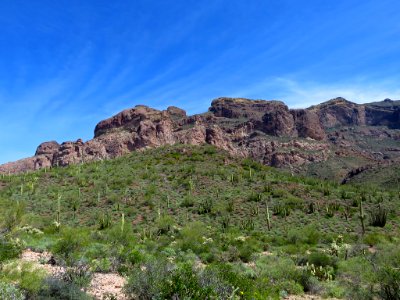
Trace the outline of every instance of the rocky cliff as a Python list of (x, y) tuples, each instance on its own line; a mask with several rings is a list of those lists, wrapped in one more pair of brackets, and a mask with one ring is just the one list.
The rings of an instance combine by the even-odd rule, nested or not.
[[(65, 166), (78, 163), (117, 157), (133, 151), (179, 143), (196, 145), (207, 143), (223, 149), (236, 156), (249, 156), (267, 165), (290, 168), (293, 172), (305, 170), (309, 164), (322, 163), (336, 157), (362, 157), (362, 163), (383, 159), (390, 159), (390, 156), (400, 156), (400, 152), (381, 149), (380, 145), (390, 144), (392, 150), (400, 148), (398, 137), (400, 136), (400, 101), (385, 100), (381, 102), (359, 105), (341, 98), (337, 98), (307, 109), (290, 110), (283, 102), (277, 101), (252, 100), (240, 98), (219, 98), (212, 101), (209, 111), (203, 114), (188, 116), (185, 111), (176, 107), (170, 107), (162, 111), (141, 105), (125, 110), (110, 118), (97, 123), (94, 133), (94, 138), (86, 142), (80, 140), (59, 144), (54, 141), (42, 143), (38, 147), (34, 156), (0, 166), (0, 173), (15, 173), (55, 166)], [(351, 129), (357, 128), (360, 141), (356, 141), (348, 133), (355, 134)], [(367, 149), (363, 144), (367, 140), (377, 142)]]

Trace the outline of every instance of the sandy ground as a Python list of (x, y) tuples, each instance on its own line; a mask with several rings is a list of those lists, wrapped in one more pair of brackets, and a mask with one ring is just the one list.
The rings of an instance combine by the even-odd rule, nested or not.
[[(102, 300), (104, 296), (108, 295), (112, 295), (118, 299), (125, 300), (127, 299), (122, 292), (122, 288), (126, 282), (125, 278), (115, 273), (94, 273), (92, 280), (88, 288), (87, 293), (98, 299)], [(32, 251), (28, 249), (23, 252), (21, 256), (21, 260), (38, 264), (38, 267), (43, 268), (49, 274), (54, 277), (61, 277), (65, 271), (63, 267), (58, 266), (54, 266), (47, 263), (51, 257), (51, 254), (47, 252), (40, 253)], [(47, 262), (43, 264), (39, 262)]]

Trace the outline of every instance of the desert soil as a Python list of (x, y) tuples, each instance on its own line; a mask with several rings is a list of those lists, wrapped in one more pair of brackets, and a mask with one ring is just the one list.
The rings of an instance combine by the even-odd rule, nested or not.
[[(91, 282), (88, 288), (87, 293), (91, 295), (96, 299), (103, 299), (104, 296), (109, 295), (113, 295), (116, 299), (127, 300), (126, 296), (123, 294), (122, 289), (125, 283), (126, 283), (126, 279), (120, 275), (116, 273), (98, 273), (94, 272)], [(39, 253), (28, 249), (22, 252), (21, 259), (23, 261), (36, 263), (39, 268), (43, 268), (48, 274), (54, 277), (61, 277), (64, 272), (65, 272), (65, 268), (60, 266), (54, 266), (46, 263), (42, 264), (39, 262), (43, 261), (47, 262), (51, 258), (51, 254), (47, 252)]]

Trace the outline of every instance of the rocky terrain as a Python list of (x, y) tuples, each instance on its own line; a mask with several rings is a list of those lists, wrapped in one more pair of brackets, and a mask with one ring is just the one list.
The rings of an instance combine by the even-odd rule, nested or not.
[(0, 166), (0, 173), (18, 173), (57, 166), (63, 166), (96, 160), (115, 158), (130, 152), (179, 143), (197, 145), (208, 143), (227, 151), (233, 156), (251, 157), (267, 165), (286, 168), (293, 172), (309, 174), (332, 179), (346, 179), (376, 165), (396, 163), (400, 156), (400, 101), (387, 100), (366, 104), (356, 104), (340, 97), (306, 109), (289, 109), (283, 102), (277, 101), (252, 100), (240, 98), (219, 98), (212, 101), (208, 112), (188, 117), (184, 110), (176, 107), (170, 107), (162, 111), (141, 105), (125, 110), (110, 118), (99, 122), (94, 131), (94, 138), (86, 142), (81, 140), (64, 142), (60, 144), (54, 141), (46, 142), (39, 145), (34, 156)]

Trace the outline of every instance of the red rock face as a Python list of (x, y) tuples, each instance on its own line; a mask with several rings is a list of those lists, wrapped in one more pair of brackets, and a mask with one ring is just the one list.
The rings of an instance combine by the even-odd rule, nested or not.
[[(164, 112), (143, 105), (125, 110), (110, 118), (99, 122), (95, 129), (93, 139), (86, 142), (80, 140), (59, 144), (55, 141), (42, 143), (38, 146), (35, 156), (0, 166), (0, 173), (18, 173), (53, 166), (65, 166), (89, 161), (114, 158), (138, 150), (179, 143), (197, 145), (208, 143), (225, 150), (236, 156), (248, 156), (268, 165), (296, 168), (312, 162), (321, 162), (338, 152), (342, 156), (348, 153), (356, 153), (350, 140), (346, 140), (343, 134), (339, 132), (326, 131), (333, 127), (365, 125), (384, 125), (390, 128), (400, 128), (400, 103), (386, 101), (368, 105), (360, 105), (338, 98), (308, 109), (291, 110), (283, 103), (279, 101), (250, 100), (241, 98), (218, 98), (212, 102), (209, 112), (193, 116), (187, 116), (185, 111), (176, 107), (169, 107)], [(379, 130), (373, 136), (378, 137), (382, 134), (389, 138), (400, 136), (392, 132), (388, 133)], [(359, 134), (370, 135), (371, 131), (360, 130)]]
[(326, 134), (322, 126), (318, 116), (315, 112), (309, 110), (303, 109), (296, 110), (291, 110), (291, 114), (293, 115), (294, 121), (297, 131), (299, 137), (305, 138), (309, 137), (316, 140), (323, 140), (326, 138)]
[(45, 142), (39, 145), (35, 153), (35, 156), (42, 155), (48, 155), (52, 156), (52, 155), (59, 150), (57, 149), (61, 146), (55, 141), (51, 141), (49, 142)]

